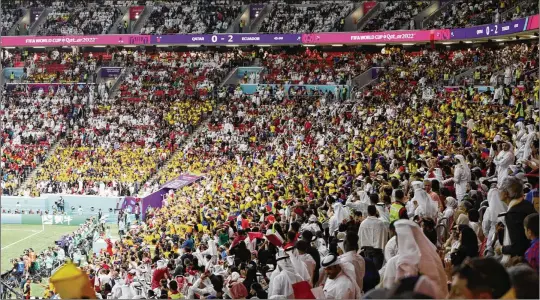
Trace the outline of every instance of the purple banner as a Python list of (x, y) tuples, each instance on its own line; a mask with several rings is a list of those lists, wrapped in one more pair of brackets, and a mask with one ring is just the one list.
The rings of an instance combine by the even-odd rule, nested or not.
[(526, 30), (526, 24), (527, 26), (526, 18), (520, 19), (503, 23), (495, 24), (490, 24), (465, 28), (451, 29), (451, 39), (459, 39), (457, 40), (466, 39), (484, 38), (505, 35), (509, 34), (518, 33)]
[[(123, 201), (121, 206), (120, 209), (125, 210), (129, 210), (134, 211), (137, 201), (135, 200), (138, 198), (131, 196), (126, 196)], [(119, 208), (117, 204), (117, 209)]]
[(166, 195), (169, 190), (170, 189), (161, 189), (147, 196), (142, 199), (142, 203), (141, 212), (143, 220), (145, 218), (147, 211), (150, 207), (154, 208), (161, 208), (163, 204), (162, 202), (163, 200), (164, 195)]
[(189, 174), (182, 174), (177, 178), (166, 183), (162, 186), (161, 185), (160, 189), (172, 189), (176, 190), (181, 188), (194, 182), (202, 178), (202, 176), (193, 175)]
[(256, 19), (259, 15), (262, 10), (264, 9), (265, 5), (266, 4), (251, 4), (250, 7), (250, 20), (252, 21)]
[(302, 39), (300, 34), (213, 34), (215, 35), (203, 34), (199, 35), (195, 34), (178, 34), (174, 35), (151, 36), (151, 44), (174, 44), (213, 45), (242, 44), (254, 44), (252, 45), (265, 44), (271, 45), (274, 44), (301, 44)]
[(101, 68), (100, 74), (102, 78), (107, 78), (116, 77), (120, 75), (123, 69), (124, 68), (118, 67), (105, 67)]

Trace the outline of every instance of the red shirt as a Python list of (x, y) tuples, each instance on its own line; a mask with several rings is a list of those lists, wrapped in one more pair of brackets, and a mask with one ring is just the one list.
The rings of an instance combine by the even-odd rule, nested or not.
[(242, 219), (241, 224), (243, 230), (244, 228), (244, 230), (248, 228), (249, 228), (249, 220), (247, 219)]
[(160, 283), (161, 279), (164, 279), (166, 275), (170, 278), (171, 276), (168, 269), (166, 268), (162, 269), (156, 269), (153, 274), (151, 282), (151, 288), (154, 289), (160, 287)]

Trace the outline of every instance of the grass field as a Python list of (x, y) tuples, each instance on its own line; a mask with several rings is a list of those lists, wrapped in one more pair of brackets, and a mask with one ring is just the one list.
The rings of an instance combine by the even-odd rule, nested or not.
[[(11, 259), (20, 257), (25, 249), (31, 248), (38, 253), (55, 244), (53, 243), (63, 235), (74, 232), (79, 226), (38, 225), (6, 224), (1, 224), (1, 239), (0, 243), (1, 247), (0, 251), (1, 257), (1, 272), (9, 270), (12, 266), (10, 263)], [(32, 284), (32, 296), (43, 297), (44, 287), (38, 284)], [(116, 224), (110, 224), (112, 239), (118, 239), (118, 229)], [(41, 284), (47, 284), (46, 277)]]
[[(10, 263), (11, 259), (20, 257), (24, 250), (30, 248), (34, 249), (37, 253), (48, 248), (49, 246), (53, 246), (55, 241), (63, 235), (68, 234), (76, 230), (78, 226), (39, 225), (6, 224), (1, 224), (1, 239), (0, 243), (1, 247), (0, 251), (1, 255), (1, 272), (9, 270), (12, 266)], [(41, 286), (34, 284), (32, 287), (32, 295), (41, 297), (44, 290)], [(46, 284), (46, 280), (44, 280), (43, 284)]]
[(32, 248), (37, 253), (48, 248), (48, 247), (53, 246), (55, 241), (63, 235), (74, 232), (79, 226), (36, 225), (10, 224), (1, 224), (1, 261), (2, 265), (1, 269), (2, 273), (10, 268), (10, 259), (21, 257), (20, 256), (25, 249)]

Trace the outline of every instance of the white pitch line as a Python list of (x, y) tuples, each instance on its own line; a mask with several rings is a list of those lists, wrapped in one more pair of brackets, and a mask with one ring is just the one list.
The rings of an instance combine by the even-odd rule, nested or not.
[(1, 248), (0, 250), (4, 250), (18, 243), (28, 239), (34, 236), (43, 232), (44, 230), (43, 228), (42, 230), (28, 236), (22, 239), (10, 244), (5, 246), (6, 247)]

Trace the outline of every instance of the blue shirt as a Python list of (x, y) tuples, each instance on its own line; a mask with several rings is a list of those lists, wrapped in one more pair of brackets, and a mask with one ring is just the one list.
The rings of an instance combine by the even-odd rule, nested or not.
[(17, 267), (17, 272), (19, 273), (23, 273), (24, 271), (25, 266), (24, 262), (20, 261), (19, 260)]
[(182, 249), (183, 248), (189, 247), (190, 249), (194, 249), (194, 243), (193, 239), (189, 238), (191, 239), (187, 239), (182, 245)]
[(536, 238), (535, 239), (531, 241), (531, 245), (525, 253), (525, 258), (531, 267), (534, 268), (538, 273), (539, 269), (539, 252), (540, 254), (539, 245), (539, 240), (540, 239)]

